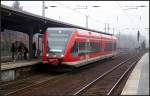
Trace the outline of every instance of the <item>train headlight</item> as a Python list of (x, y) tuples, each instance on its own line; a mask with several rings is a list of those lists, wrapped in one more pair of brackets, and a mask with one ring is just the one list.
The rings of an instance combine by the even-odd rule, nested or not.
[(49, 54), (46, 54), (46, 56), (49, 56)]
[(62, 57), (64, 57), (63, 53), (61, 56)]

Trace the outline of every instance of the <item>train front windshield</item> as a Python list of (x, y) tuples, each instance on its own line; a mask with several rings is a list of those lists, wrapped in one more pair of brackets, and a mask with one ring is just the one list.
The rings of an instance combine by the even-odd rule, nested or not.
[(47, 53), (56, 54), (56, 55), (63, 54), (65, 50), (67, 42), (68, 42), (69, 38), (70, 37), (72, 32), (69, 30), (55, 29), (51, 29), (51, 28), (47, 30)]

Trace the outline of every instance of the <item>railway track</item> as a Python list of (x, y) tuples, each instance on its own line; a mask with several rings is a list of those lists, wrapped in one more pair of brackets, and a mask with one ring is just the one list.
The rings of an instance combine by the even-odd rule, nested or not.
[[(94, 91), (97, 91), (96, 94), (94, 94), (95, 95), (111, 95), (115, 88), (116, 88), (123, 78), (130, 70), (136, 63), (140, 58), (136, 56), (135, 56), (133, 57), (132, 57), (124, 61), (112, 68), (101, 75), (97, 78), (92, 81), (88, 84), (73, 94), (74, 95), (82, 95), (80, 94), (87, 95), (93, 95)], [(91, 89), (88, 87), (92, 86)], [(97, 89), (94, 87), (98, 86)], [(116, 77), (117, 79), (117, 80), (115, 79)], [(99, 82), (99, 84), (96, 83)], [(119, 74), (117, 73), (120, 72)], [(108, 85), (110, 86), (107, 86)]]
[[(65, 73), (61, 75), (48, 78), (48, 77), (48, 76), (44, 77), (43, 75), (43, 79), (40, 80), (38, 79), (42, 77), (39, 76), (39, 78), (38, 78), (32, 80), (37, 82), (36, 83), (32, 83), (24, 84), (24, 86), (18, 87), (17, 88), (11, 87), (8, 85), (6, 89), (6, 86), (4, 90), (0, 90), (0, 92), (3, 92), (3, 95), (8, 96), (23, 96), (44, 95), (61, 95), (72, 94), (76, 95), (76, 94), (80, 94), (80, 92), (78, 93), (77, 92), (83, 88), (83, 84), (85, 86), (95, 78), (98, 77), (96, 76), (105, 72), (112, 67), (116, 66), (118, 62), (122, 62), (121, 61), (126, 59), (129, 58), (129, 54), (127, 54), (126, 55), (122, 55), (117, 57), (117, 59), (110, 61), (104, 62), (106, 61), (95, 62), (98, 63), (102, 63), (100, 64), (91, 64), (87, 66), (83, 67), (80, 68), (67, 73)], [(87, 78), (87, 73), (90, 76), (88, 77)], [(134, 55), (132, 54), (130, 54), (130, 55)], [(47, 77), (47, 79), (45, 79), (46, 77)], [(88, 73), (90, 72), (91, 74)], [(100, 73), (95, 73), (98, 72)], [(30, 80), (32, 79), (27, 79)], [(14, 84), (13, 86), (15, 86)], [(107, 63), (109, 64), (106, 64)], [(66, 90), (67, 89), (69, 90)]]
[(29, 77), (24, 79), (18, 80), (15, 82), (11, 82), (7, 84), (3, 84), (0, 86), (1, 88), (0, 93), (1, 93), (5, 96), (13, 94), (19, 91), (21, 91), (25, 89), (27, 89), (31, 87), (41, 85), (48, 82), (48, 81), (59, 78), (63, 77), (65, 74), (58, 75), (46, 74), (39, 74), (32, 77)]

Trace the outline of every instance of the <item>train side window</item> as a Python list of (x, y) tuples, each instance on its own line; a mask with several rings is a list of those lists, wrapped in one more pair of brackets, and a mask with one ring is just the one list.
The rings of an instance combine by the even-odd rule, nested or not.
[(93, 53), (97, 52), (101, 50), (100, 45), (100, 43), (98, 42), (90, 42), (90, 52)]
[(78, 42), (76, 40), (72, 48), (71, 49), (71, 56), (78, 56)]
[(105, 51), (112, 51), (112, 43), (106, 43), (105, 47)]
[(78, 54), (79, 56), (84, 55), (87, 53), (86, 46), (86, 42), (79, 42), (79, 49)]

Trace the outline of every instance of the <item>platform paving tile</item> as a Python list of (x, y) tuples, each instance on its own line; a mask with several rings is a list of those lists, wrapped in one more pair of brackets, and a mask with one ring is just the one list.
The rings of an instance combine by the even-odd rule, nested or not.
[(129, 77), (129, 79), (128, 79), (126, 84), (121, 94), (122, 95), (149, 95), (149, 53), (146, 53), (137, 64)]

